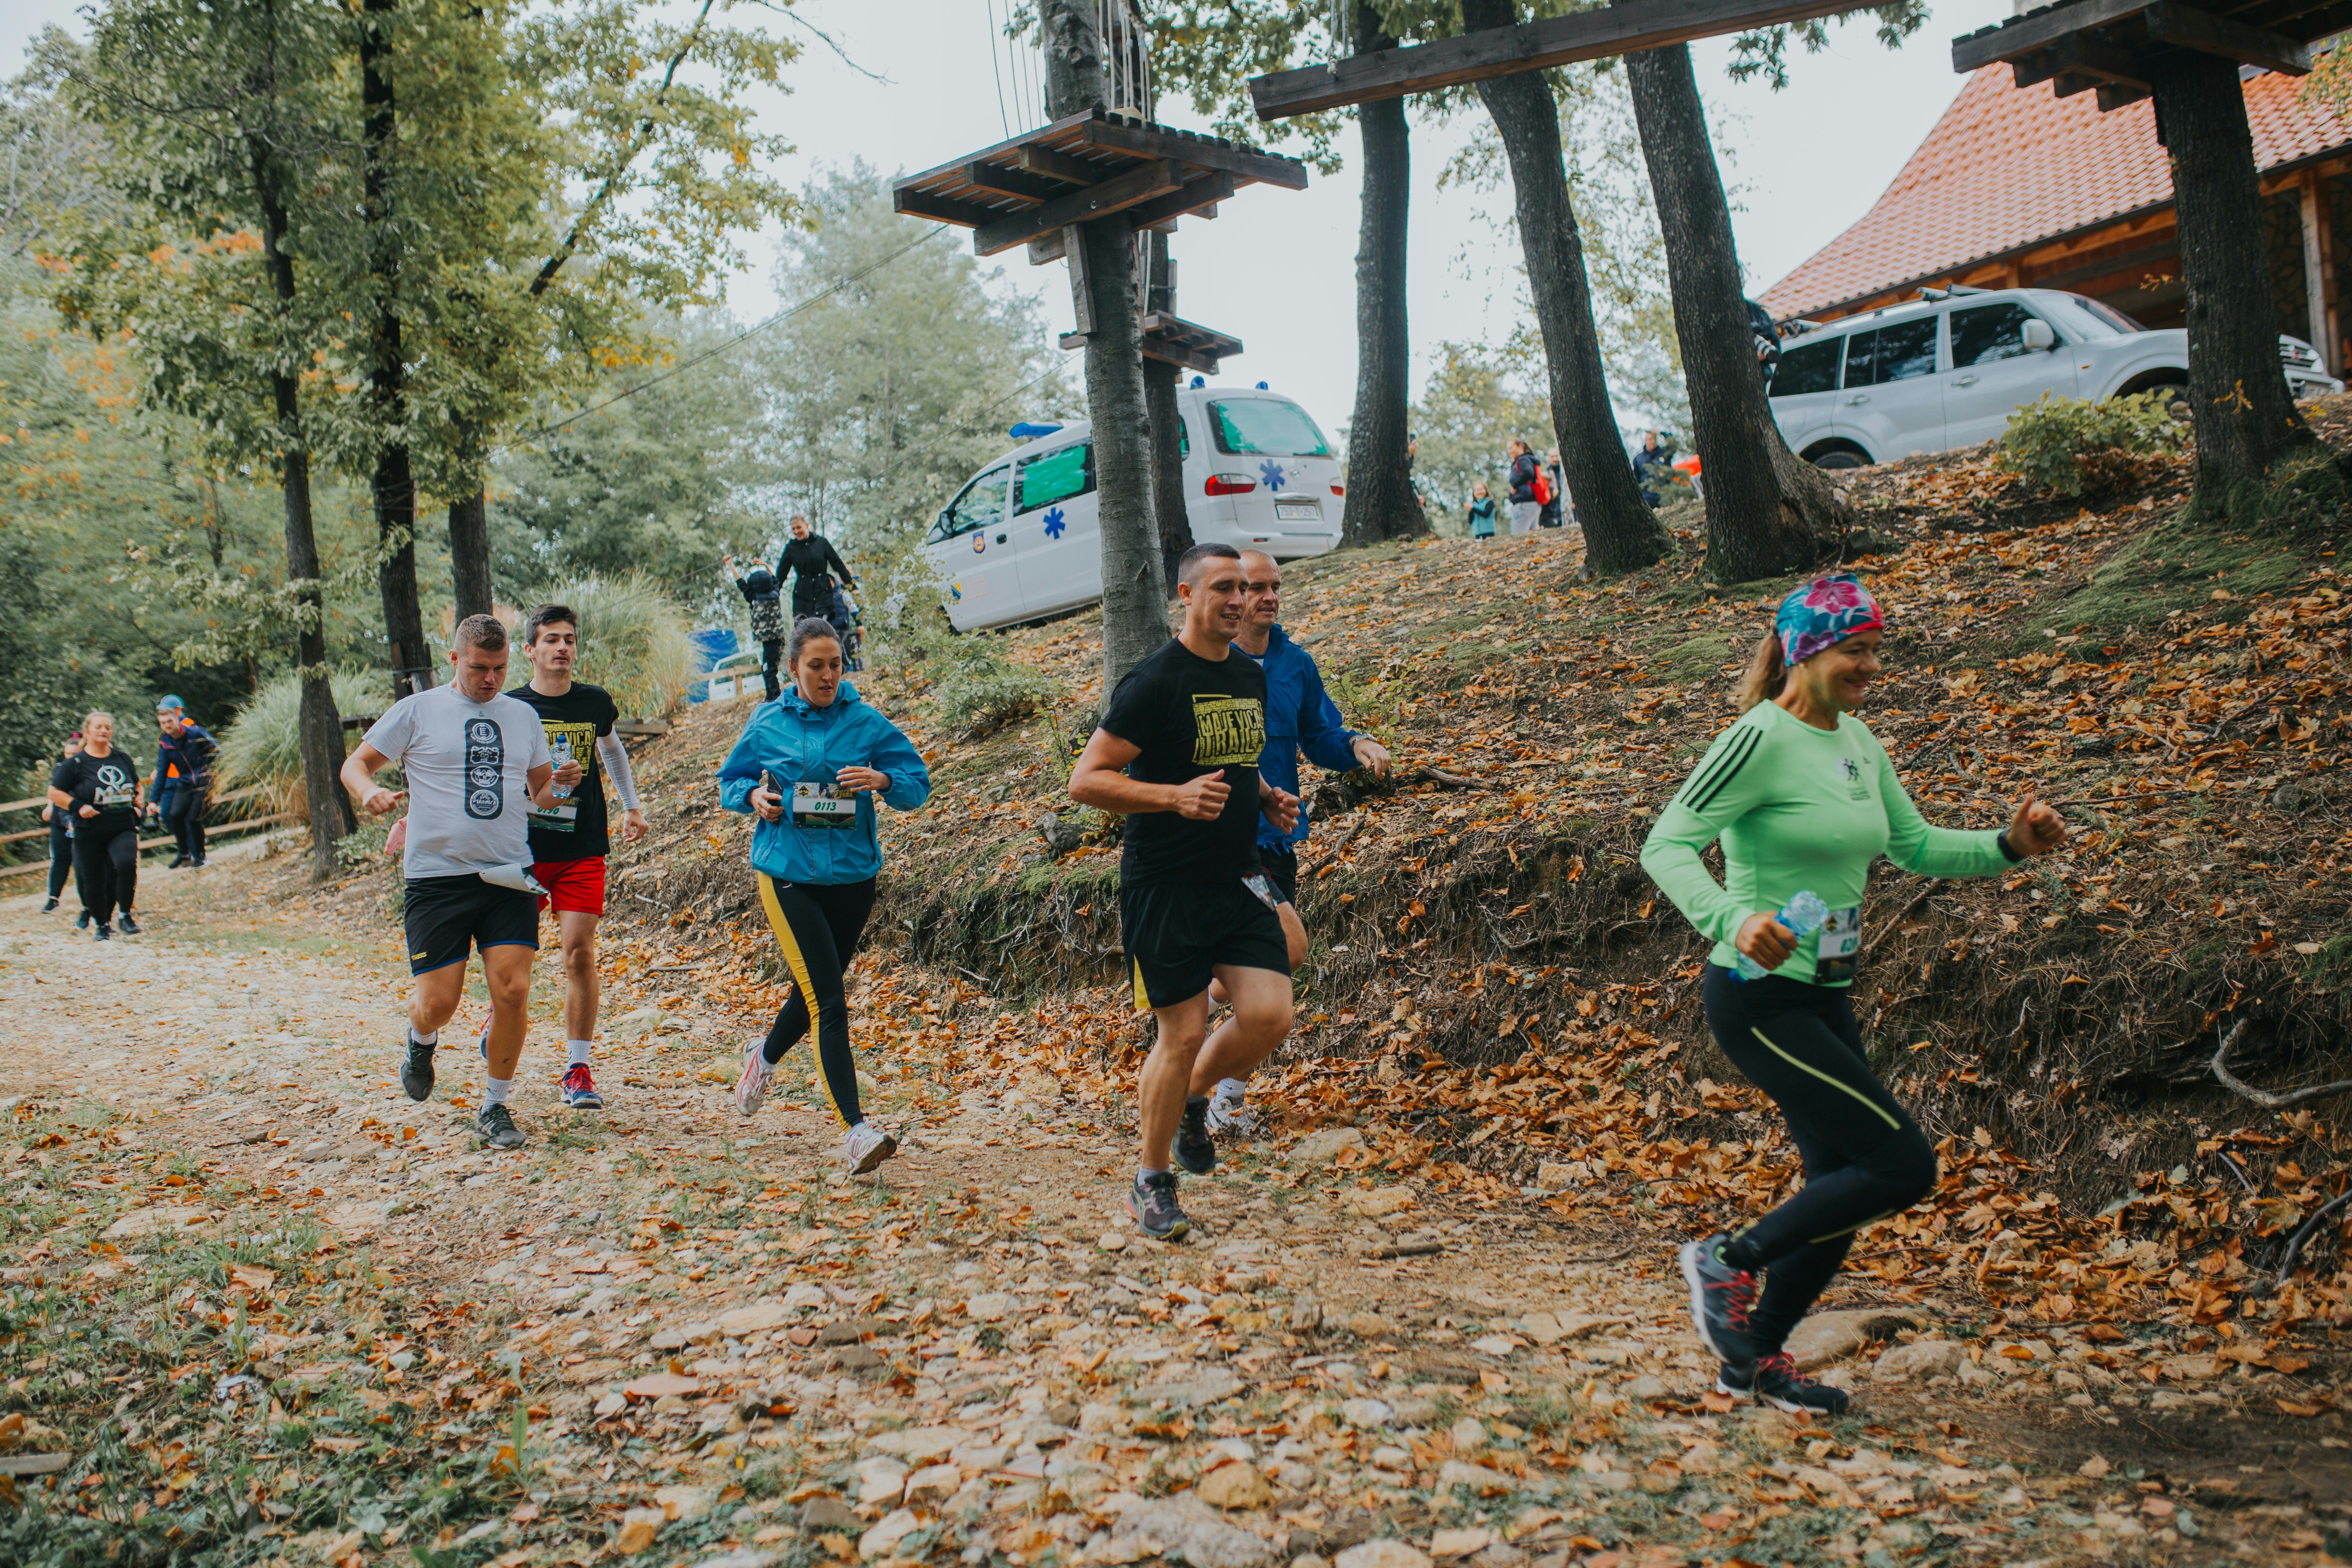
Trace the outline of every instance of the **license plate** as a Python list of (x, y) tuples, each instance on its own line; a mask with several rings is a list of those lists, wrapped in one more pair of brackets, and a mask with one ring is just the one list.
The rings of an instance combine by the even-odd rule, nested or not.
[(1275, 514), (1277, 521), (1319, 521), (1319, 506), (1314, 502), (1297, 503), (1283, 503), (1277, 502), (1275, 509)]

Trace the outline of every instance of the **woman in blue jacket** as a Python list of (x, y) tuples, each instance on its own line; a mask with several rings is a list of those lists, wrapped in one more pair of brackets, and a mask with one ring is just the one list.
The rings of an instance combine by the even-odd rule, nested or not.
[(793, 624), (787, 651), (793, 685), (758, 709), (719, 772), (721, 805), (757, 816), (751, 855), (764, 909), (793, 977), (793, 988), (765, 1037), (750, 1042), (735, 1093), (741, 1115), (751, 1117), (762, 1104), (773, 1067), (814, 1026), (824, 1083), (847, 1132), (845, 1156), (853, 1173), (867, 1173), (897, 1152), (896, 1139), (861, 1113), (843, 979), (872, 909), (881, 861), (874, 796), (904, 812), (922, 807), (931, 787), (922, 757), (905, 735), (844, 682), (844, 650), (832, 625), (811, 616)]

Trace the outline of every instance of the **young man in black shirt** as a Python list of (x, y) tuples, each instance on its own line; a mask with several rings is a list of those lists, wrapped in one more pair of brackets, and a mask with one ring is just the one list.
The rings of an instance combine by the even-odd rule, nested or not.
[(813, 533), (806, 516), (795, 514), (789, 521), (793, 538), (786, 543), (777, 563), (775, 576), (781, 582), (789, 576), (793, 583), (793, 620), (830, 617), (834, 595), (828, 576), (837, 575), (845, 586), (856, 588), (854, 576), (828, 539)]
[(566, 605), (546, 603), (526, 619), (524, 653), (532, 668), (532, 679), (509, 694), (539, 713), (555, 765), (576, 760), (583, 771), (579, 782), (548, 806), (533, 806), (528, 834), (533, 877), (546, 889), (539, 907), (555, 911), (566, 980), (565, 1019), (569, 1061), (561, 1085), (564, 1104), (576, 1110), (603, 1108), (590, 1066), (600, 994), (594, 932), (604, 910), (609, 839), (604, 778), (608, 773), (624, 810), (623, 839), (633, 843), (648, 831), (625, 746), (613, 731), (620, 711), (606, 689), (571, 679), (579, 644), (578, 616)]
[[(1251, 659), (1232, 655), (1245, 601), (1244, 573), (1234, 547), (1209, 542), (1188, 550), (1178, 563), (1183, 631), (1120, 680), (1074, 770), (1069, 789), (1075, 802), (1128, 816), (1121, 867), (1121, 921), (1139, 1009), (1154, 1012), (1158, 1038), (1139, 1077), (1141, 1157), (1126, 1205), (1146, 1234), (1158, 1240), (1181, 1237), (1191, 1226), (1179, 1205), (1171, 1158), (1197, 1175), (1213, 1170), (1217, 1151), (1206, 1125), (1207, 1098), (1188, 1094), (1194, 1079), (1244, 1078), (1281, 1043), (1293, 1021), (1288, 949), (1255, 847), (1261, 813), (1286, 833), (1297, 821), (1298, 798), (1265, 782), (1256, 766), (1265, 741), (1266, 676)], [(1213, 1037), (1206, 1035), (1211, 979), (1222, 982), (1233, 1009)]]

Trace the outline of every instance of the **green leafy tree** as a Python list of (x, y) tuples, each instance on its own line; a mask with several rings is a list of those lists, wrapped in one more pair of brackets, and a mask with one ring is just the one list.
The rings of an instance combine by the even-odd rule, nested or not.
[(206, 456), (224, 465), (274, 468), (281, 481), (287, 561), (279, 624), (291, 626), (304, 684), (302, 734), (316, 876), (333, 874), (333, 843), (352, 826), (349, 804), (334, 777), (342, 757), (340, 723), (327, 679), (323, 598), (310, 476), (314, 452), (335, 449), (340, 401), (325, 392), (349, 372), (348, 322), (365, 310), (350, 285), (366, 272), (359, 171), (347, 132), (353, 121), (345, 12), (313, 0), (215, 8), (198, 0), (119, 0), (97, 16), (88, 54), (56, 46), (71, 107), (127, 153), (116, 164), (126, 219), (85, 228), (62, 262), (58, 299), (67, 318), (102, 338), (118, 334), (140, 363), (142, 401), (185, 416), (201, 433)]
[(806, 187), (802, 203), (814, 226), (786, 235), (774, 280), (781, 298), (814, 300), (762, 338), (754, 351), (767, 405), (766, 464), (777, 488), (766, 546), (781, 542), (782, 516), (801, 510), (849, 550), (888, 550), (920, 533), (958, 487), (1006, 447), (1008, 426), (1025, 416), (1061, 416), (1074, 411), (1075, 397), (1033, 300), (1024, 295), (991, 296), (981, 262), (942, 240), (940, 228), (894, 212), (887, 182), (861, 162), (824, 174)]
[(1500, 345), (1444, 342), (1412, 413), (1419, 444), (1415, 472), (1433, 523), (1449, 532), (1466, 532), (1463, 521), (1474, 480), (1484, 479), (1499, 507), (1507, 504), (1507, 441), (1517, 436), (1539, 450), (1551, 420), (1541, 385), (1540, 346), (1531, 326), (1522, 326)]

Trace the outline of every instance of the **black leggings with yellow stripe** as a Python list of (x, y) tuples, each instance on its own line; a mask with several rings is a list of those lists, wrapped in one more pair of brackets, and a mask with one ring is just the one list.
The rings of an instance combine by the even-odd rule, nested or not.
[(1780, 1109), (1803, 1163), (1805, 1187), (1737, 1236), (1724, 1249), (1727, 1261), (1765, 1274), (1765, 1285), (1748, 1326), (1763, 1354), (1777, 1351), (1839, 1268), (1857, 1231), (1915, 1204), (1934, 1189), (1937, 1159), (1922, 1131), (1870, 1069), (1847, 990), (1770, 975), (1743, 984), (1720, 966), (1707, 965), (1702, 993), (1710, 1030), (1727, 1058)]
[(876, 898), (876, 879), (835, 885), (786, 883), (758, 873), (761, 900), (794, 984), (793, 993), (777, 1015), (763, 1047), (763, 1058), (773, 1065), (809, 1031), (814, 1009), (817, 1051), (824, 1083), (845, 1127), (854, 1127), (863, 1119), (850, 1041), (843, 973), (858, 946)]

